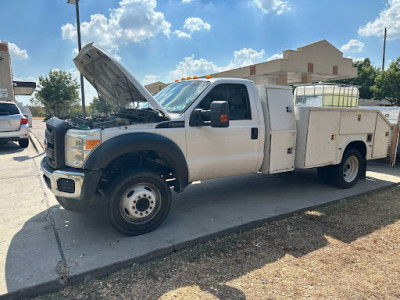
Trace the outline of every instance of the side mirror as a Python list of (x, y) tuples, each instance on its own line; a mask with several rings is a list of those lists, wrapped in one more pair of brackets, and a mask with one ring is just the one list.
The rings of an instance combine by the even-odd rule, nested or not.
[(229, 105), (227, 101), (213, 101), (210, 106), (210, 110), (205, 110), (197, 108), (192, 113), (189, 121), (189, 125), (193, 127), (205, 126), (218, 127), (229, 127)]
[(205, 120), (207, 120), (207, 115), (208, 115), (210, 111), (199, 109), (195, 109), (192, 113), (189, 120), (189, 125), (193, 127), (197, 127), (204, 126), (205, 124)]
[(211, 103), (210, 110), (210, 115), (211, 127), (229, 127), (229, 105), (227, 101), (214, 101)]

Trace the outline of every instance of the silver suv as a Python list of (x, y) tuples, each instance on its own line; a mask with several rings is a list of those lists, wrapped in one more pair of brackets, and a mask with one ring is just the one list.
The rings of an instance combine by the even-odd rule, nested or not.
[(29, 130), (28, 119), (24, 116), (15, 103), (11, 102), (0, 102), (0, 142), (17, 141), (19, 142), (20, 147), (24, 148), (28, 147), (29, 143)]

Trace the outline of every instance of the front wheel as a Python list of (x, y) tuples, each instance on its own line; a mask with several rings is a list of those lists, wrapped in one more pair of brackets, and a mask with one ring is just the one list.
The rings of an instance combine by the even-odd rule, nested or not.
[(156, 173), (148, 170), (141, 170), (135, 172), (124, 174), (115, 179), (108, 193), (108, 213), (109, 219), (113, 227), (122, 233), (129, 235), (140, 235), (151, 231), (161, 224), (168, 214), (171, 204), (171, 192), (169, 187), (163, 179)]
[(362, 171), (362, 159), (361, 155), (358, 150), (352, 149), (348, 149), (343, 155), (341, 163), (335, 166), (332, 166), (330, 177), (331, 177), (334, 184), (339, 187), (343, 189), (353, 187), (357, 183)]

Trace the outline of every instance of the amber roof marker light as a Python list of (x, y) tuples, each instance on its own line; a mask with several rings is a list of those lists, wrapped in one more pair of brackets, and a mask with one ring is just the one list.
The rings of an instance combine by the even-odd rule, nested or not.
[(211, 78), (211, 75), (206, 75), (206, 78), (209, 79)]

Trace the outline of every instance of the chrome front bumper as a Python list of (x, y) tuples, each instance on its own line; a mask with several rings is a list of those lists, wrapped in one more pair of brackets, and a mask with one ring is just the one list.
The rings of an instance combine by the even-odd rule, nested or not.
[[(54, 194), (56, 196), (64, 197), (78, 200), (82, 199), (82, 190), (85, 178), (85, 174), (80, 172), (61, 170), (52, 170), (45, 161), (46, 158), (44, 158), (41, 164), (41, 168), (43, 171), (44, 180), (47, 186)], [(69, 192), (63, 191), (59, 189), (59, 182), (63, 179), (72, 180), (74, 183), (74, 187), (75, 187), (73, 192)]]

